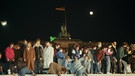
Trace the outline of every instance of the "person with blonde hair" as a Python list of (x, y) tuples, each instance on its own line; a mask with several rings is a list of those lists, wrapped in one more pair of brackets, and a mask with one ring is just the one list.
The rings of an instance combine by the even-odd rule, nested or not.
[(31, 42), (28, 42), (27, 47), (25, 49), (23, 54), (24, 60), (26, 63), (26, 65), (29, 71), (30, 70), (34, 75), (34, 62), (36, 57), (34, 48), (32, 46)]
[(36, 72), (36, 73), (40, 74), (42, 69), (41, 66), (42, 68), (43, 55), (43, 47), (40, 42), (42, 41), (38, 38), (33, 46), (33, 49), (34, 47), (36, 57), (35, 62), (35, 66), (36, 70), (35, 68)]

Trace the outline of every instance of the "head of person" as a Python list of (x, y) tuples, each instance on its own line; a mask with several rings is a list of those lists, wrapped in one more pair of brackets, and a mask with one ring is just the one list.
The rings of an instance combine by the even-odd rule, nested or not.
[(27, 44), (27, 46), (29, 49), (32, 45), (33, 44), (29, 41)]
[(61, 45), (60, 44), (56, 44), (55, 48), (57, 49), (60, 48)]
[(60, 50), (58, 51), (63, 52), (63, 49), (61, 48), (58, 49)]
[(24, 45), (27, 45), (28, 41), (24, 39), (23, 41)]
[(88, 47), (84, 47), (83, 51), (86, 55), (89, 51), (89, 48)]
[(18, 44), (16, 44), (12, 47), (16, 50), (20, 49), (20, 45)]
[(105, 52), (107, 51), (107, 46), (103, 46), (102, 48), (101, 46), (101, 50)]
[(80, 45), (79, 44), (75, 44), (74, 47), (77, 52), (80, 48)]
[(87, 56), (84, 56), (84, 58), (86, 61), (90, 60), (89, 56), (85, 55)]
[(40, 38), (37, 38), (36, 40), (36, 44), (40, 44), (41, 41)]
[(45, 44), (47, 47), (52, 45), (51, 44), (49, 41), (48, 41), (46, 41)]
[(61, 74), (65, 74), (66, 73), (66, 69), (67, 68), (63, 67), (61, 69)]
[(97, 45), (98, 48), (102, 47), (102, 42), (98, 42)]
[(13, 48), (14, 44), (12, 41), (9, 45), (10, 48)]
[(65, 58), (69, 63), (70, 59), (71, 61), (70, 56), (65, 56)]
[(123, 47), (125, 47), (125, 48), (129, 46), (127, 42), (123, 42)]
[(117, 44), (116, 40), (115, 42), (114, 40), (112, 43), (113, 46), (116, 46)]

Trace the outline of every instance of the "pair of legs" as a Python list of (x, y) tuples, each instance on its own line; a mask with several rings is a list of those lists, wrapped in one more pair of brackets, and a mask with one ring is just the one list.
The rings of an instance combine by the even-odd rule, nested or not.
[(85, 68), (83, 68), (81, 69), (76, 72), (76, 76), (88, 76)]
[(19, 75), (21, 76), (25, 76), (25, 74), (33, 74), (33, 71), (28, 70), (28, 68), (27, 67), (23, 67), (19, 72)]
[[(123, 60), (119, 59), (118, 60), (118, 72), (121, 73), (126, 73), (127, 71), (127, 62)], [(124, 70), (122, 70), (122, 67), (124, 67)]]

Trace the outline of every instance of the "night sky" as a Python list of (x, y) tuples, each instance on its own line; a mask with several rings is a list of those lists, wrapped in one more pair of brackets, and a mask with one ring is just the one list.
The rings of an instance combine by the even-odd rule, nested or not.
[[(64, 12), (62, 11), (56, 11), (55, 8), (60, 7), (65, 5), (66, 6), (67, 28), (68, 32), (71, 34), (71, 38), (74, 39), (80, 39), (83, 41), (114, 41), (112, 40), (119, 41), (126, 41), (134, 43), (135, 37), (134, 29), (133, 27), (135, 24), (134, 18), (135, 16), (135, 11), (134, 13), (135, 6), (133, 0), (0, 0), (0, 20), (6, 20), (8, 23), (7, 27), (4, 27), (0, 26), (0, 44), (1, 46), (6, 43), (7, 44), (12, 41), (13, 42), (19, 40), (27, 39), (30, 40), (36, 40), (34, 39), (39, 38), (42, 40), (49, 40), (49, 36), (57, 36), (60, 31), (60, 26), (65, 22), (64, 17), (65, 19)], [(90, 16), (89, 11), (91, 11), (91, 9), (94, 13), (94, 16)]]

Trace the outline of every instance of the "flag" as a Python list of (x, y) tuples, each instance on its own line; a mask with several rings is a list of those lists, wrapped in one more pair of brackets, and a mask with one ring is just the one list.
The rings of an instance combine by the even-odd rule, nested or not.
[(65, 7), (57, 7), (56, 10), (61, 11), (65, 11)]

